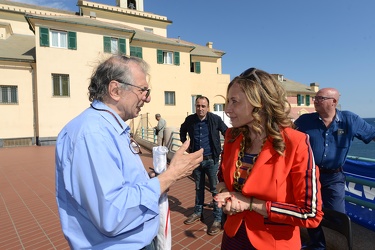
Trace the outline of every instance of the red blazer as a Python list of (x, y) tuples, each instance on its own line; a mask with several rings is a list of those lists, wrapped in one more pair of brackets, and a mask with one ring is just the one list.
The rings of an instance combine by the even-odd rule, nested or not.
[[(308, 135), (287, 127), (281, 131), (286, 145), (284, 156), (280, 156), (272, 147), (272, 142), (269, 138), (265, 143), (247, 180), (242, 190), (242, 194), (248, 197), (252, 197), (267, 201), (268, 219), (253, 211), (246, 211), (233, 215), (228, 215), (224, 228), (227, 235), (233, 238), (244, 219), (248, 237), (255, 249), (300, 249), (301, 247), (299, 227), (318, 227), (323, 215), (318, 168), (315, 164), (309, 141)], [(226, 133), (220, 168), (220, 175), (229, 191), (234, 191), (233, 186), (235, 165), (243, 135), (238, 136), (234, 142), (228, 142), (231, 138), (231, 129), (227, 129)]]

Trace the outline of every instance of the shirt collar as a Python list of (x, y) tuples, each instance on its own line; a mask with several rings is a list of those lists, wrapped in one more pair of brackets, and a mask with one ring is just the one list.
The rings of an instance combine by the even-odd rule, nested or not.
[(338, 122), (340, 122), (342, 120), (342, 116), (341, 112), (337, 109), (336, 110), (335, 121)]
[[(340, 111), (336, 109), (335, 120), (335, 122), (340, 122), (342, 119), (342, 115)], [(316, 112), (316, 119), (318, 119), (322, 120), (322, 119), (319, 114), (320, 113)]]
[(130, 135), (130, 128), (115, 111), (102, 102), (97, 100), (92, 101), (92, 106), (97, 109), (101, 109), (106, 110), (109, 112), (103, 111), (98, 111), (94, 109), (95, 111), (99, 112), (101, 116), (109, 122), (116, 130), (119, 134), (123, 133), (124, 132)]

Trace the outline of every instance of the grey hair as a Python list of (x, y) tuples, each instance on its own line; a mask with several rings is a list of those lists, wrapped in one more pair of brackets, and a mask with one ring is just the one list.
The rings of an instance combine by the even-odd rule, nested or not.
[[(130, 57), (123, 55), (114, 55), (109, 58), (100, 64), (94, 71), (92, 75), (90, 80), (90, 84), (88, 88), (89, 92), (89, 99), (91, 102), (95, 100), (103, 101), (103, 97), (108, 96), (108, 89), (109, 83), (113, 80), (134, 84), (132, 72), (133, 63), (140, 67), (142, 71), (145, 75), (149, 75), (149, 66), (143, 59), (136, 57)], [(128, 88), (129, 86), (121, 84), (123, 88)]]

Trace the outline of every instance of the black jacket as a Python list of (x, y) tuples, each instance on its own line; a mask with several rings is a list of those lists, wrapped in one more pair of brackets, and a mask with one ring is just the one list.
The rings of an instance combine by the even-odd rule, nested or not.
[[(209, 140), (213, 158), (215, 163), (218, 162), (221, 151), (221, 144), (219, 131), (224, 137), (227, 127), (223, 121), (218, 115), (208, 112), (207, 115), (209, 131)], [(194, 125), (199, 119), (197, 114), (193, 114), (186, 117), (185, 121), (181, 124), (180, 131), (180, 140), (183, 144), (187, 139), (187, 132), (191, 140), (190, 141), (189, 152), (193, 152), (194, 146)]]

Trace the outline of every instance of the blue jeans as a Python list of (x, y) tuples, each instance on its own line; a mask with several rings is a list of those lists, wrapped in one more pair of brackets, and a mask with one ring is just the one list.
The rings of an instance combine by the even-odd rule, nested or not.
[[(201, 164), (193, 171), (193, 175), (195, 182), (196, 189), (195, 206), (194, 213), (200, 215), (202, 214), (205, 195), (205, 174), (208, 178), (210, 193), (211, 192), (213, 198), (217, 193), (216, 186), (218, 182), (217, 171), (218, 173), (218, 163), (215, 164), (213, 159), (209, 159), (201, 162)], [(221, 222), (222, 210), (218, 208), (217, 202), (213, 200), (213, 211), (214, 221)]]
[[(332, 209), (340, 212), (345, 213), (345, 175), (341, 171), (337, 173), (331, 174), (320, 173), (321, 190), (323, 207)], [(310, 237), (311, 244), (309, 245), (310, 249), (326, 249), (326, 244), (323, 230), (321, 224), (316, 228), (306, 229)]]

